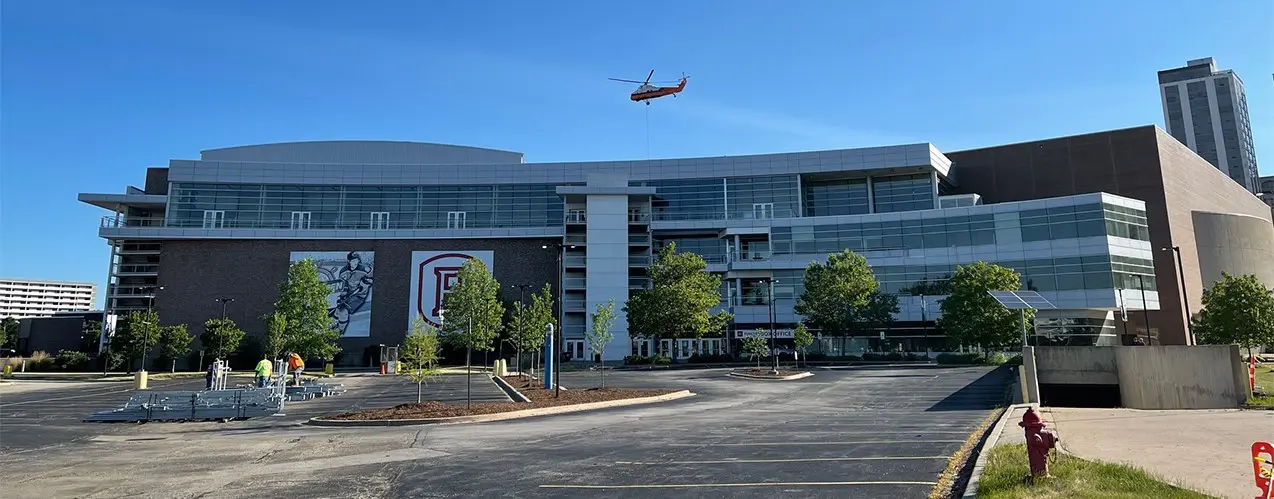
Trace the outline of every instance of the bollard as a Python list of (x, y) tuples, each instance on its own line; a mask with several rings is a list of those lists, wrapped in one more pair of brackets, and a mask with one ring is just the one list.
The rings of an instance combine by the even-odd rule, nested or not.
[(13, 366), (7, 363), (4, 367), (3, 372), (3, 376), (7, 378), (12, 377), (13, 371)]
[(334, 374), (334, 363), (329, 362), (325, 364), (324, 373), (330, 376)]
[(135, 373), (134, 378), (134, 390), (146, 390), (148, 386), (148, 374), (146, 370), (140, 370)]

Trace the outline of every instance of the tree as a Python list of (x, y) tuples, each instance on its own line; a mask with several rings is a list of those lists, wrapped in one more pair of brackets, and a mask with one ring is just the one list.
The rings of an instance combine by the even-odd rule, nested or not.
[(161, 328), (159, 344), (161, 345), (161, 353), (163, 358), (172, 361), (172, 369), (175, 373), (175, 367), (176, 359), (189, 353), (191, 344), (193, 337), (189, 334), (187, 326), (184, 324), (164, 326)]
[[(290, 264), (287, 279), (280, 286), (280, 295), (274, 306), (274, 314), (281, 315), (283, 325), (280, 343), (283, 350), (295, 352), (305, 358), (319, 358), (329, 361), (341, 350), (337, 343), (341, 332), (335, 328), (336, 322), (329, 314), (327, 297), (330, 292), (329, 286), (320, 278), (317, 266), (310, 258)], [(279, 320), (267, 315), (266, 321)]]
[(404, 364), (407, 374), (417, 385), (417, 404), (422, 402), (422, 385), (436, 375), (441, 346), (439, 342), (437, 330), (422, 319), (418, 318), (413, 321), (411, 329), (405, 339), (404, 348), (400, 362)]
[[(605, 347), (613, 339), (613, 335), (610, 331), (617, 317), (614, 308), (614, 300), (610, 299), (606, 304), (598, 304), (594, 313), (590, 314), (591, 327), (584, 333), (592, 351), (597, 355), (604, 356)], [(601, 374), (601, 388), (605, 388), (604, 374), (605, 370), (603, 365), (599, 370)]]
[(275, 311), (265, 317), (267, 326), (266, 330), (265, 349), (267, 355), (273, 358), (280, 356), (287, 346), (287, 337), (288, 331), (286, 318), (282, 313)]
[[(443, 321), (442, 328), (448, 342), (468, 350), (489, 351), (502, 326), (504, 308), (498, 296), (500, 287), (484, 263), (477, 259), (469, 259), (462, 266), (457, 275), (457, 281), (444, 299), (445, 316)], [(470, 365), (467, 357), (465, 365)]]
[(1237, 277), (1223, 272), (1221, 280), (1214, 283), (1212, 287), (1204, 290), (1202, 299), (1203, 309), (1192, 317), (1192, 329), (1201, 342), (1212, 344), (1236, 344), (1247, 350), (1249, 355), (1260, 346), (1274, 344), (1274, 291), (1265, 288), (1253, 274)]
[(532, 309), (519, 301), (515, 301), (510, 311), (509, 341), (517, 350), (518, 372), (522, 372), (522, 353), (531, 352), (538, 350), (543, 341), (543, 328), (531, 324), (535, 319)]
[(760, 368), (762, 359), (768, 357), (771, 353), (767, 338), (768, 332), (761, 327), (744, 337), (742, 346), (744, 351), (752, 354), (756, 357), (758, 370)]
[(828, 255), (826, 263), (812, 262), (806, 267), (804, 279), (804, 291), (798, 299), (794, 310), (824, 331), (835, 334), (847, 334), (855, 331), (855, 325), (862, 323), (863, 311), (868, 308), (879, 285), (865, 258), (849, 250)]
[(153, 311), (133, 311), (128, 314), (123, 322), (122, 327), (118, 327), (109, 345), (112, 351), (121, 355), (126, 359), (127, 365), (131, 367), (134, 360), (140, 359), (141, 364), (140, 369), (144, 369), (145, 356), (149, 349), (157, 344), (160, 338), (161, 330), (158, 314)]
[(215, 359), (228, 360), (230, 355), (238, 349), (246, 333), (238, 328), (232, 319), (220, 318), (208, 319), (204, 324), (204, 330), (200, 335), (199, 339), (207, 355)]
[(885, 328), (892, 324), (894, 316), (900, 312), (897, 295), (877, 291), (870, 295), (866, 306), (856, 312), (855, 320), (862, 330), (869, 330)]
[[(1021, 329), (1024, 325), (1020, 310), (1009, 310), (989, 295), (987, 291), (1015, 291), (1020, 289), (1020, 275), (1012, 269), (981, 261), (970, 265), (958, 266), (950, 281), (950, 295), (940, 302), (941, 316), (936, 323), (952, 340), (965, 344), (975, 344), (994, 348), (1018, 343)], [(1027, 309), (1025, 319), (1028, 323), (1034, 312)]]
[(83, 324), (81, 332), (81, 351), (94, 354), (98, 353), (101, 337), (102, 321), (87, 320)]
[(634, 290), (623, 309), (627, 316), (630, 333), (640, 337), (656, 339), (671, 338), (698, 338), (723, 331), (731, 318), (731, 314), (722, 310), (712, 315), (711, 310), (721, 304), (720, 289), (722, 278), (706, 271), (706, 263), (700, 255), (686, 252), (678, 253), (674, 244), (670, 244), (661, 250), (649, 270), (652, 286), (648, 289)]
[(548, 326), (552, 323), (556, 329), (558, 325), (553, 312), (554, 300), (550, 283), (545, 283), (539, 292), (533, 294), (531, 304), (527, 310), (525, 319), (528, 329), (524, 338), (527, 343), (522, 343), (523, 347), (534, 353), (531, 366), (534, 367), (535, 359), (541, 351), (544, 345), (544, 336)]
[(814, 341), (814, 337), (808, 330), (804, 323), (800, 321), (794, 330), (794, 345), (801, 354), (802, 360), (807, 356), (806, 350)]
[(0, 321), (0, 329), (2, 329), (2, 334), (0, 334), (0, 346), (16, 349), (17, 345), (20, 327), (20, 323), (17, 318), (8, 317)]

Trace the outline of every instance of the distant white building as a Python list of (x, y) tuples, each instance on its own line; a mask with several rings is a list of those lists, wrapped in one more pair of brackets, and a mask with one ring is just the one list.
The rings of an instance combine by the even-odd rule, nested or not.
[(95, 299), (96, 283), (48, 281), (0, 278), (0, 318), (18, 318), (51, 316), (58, 312), (79, 311), (92, 310)]

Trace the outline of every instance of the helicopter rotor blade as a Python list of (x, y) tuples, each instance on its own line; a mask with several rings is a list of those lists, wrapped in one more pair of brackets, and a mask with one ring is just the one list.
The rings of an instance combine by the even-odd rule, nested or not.
[(609, 80), (621, 82), (639, 84), (643, 84), (643, 82), (639, 81), (623, 79), (612, 78), (608, 78)]
[(644, 84), (648, 84), (650, 81), (651, 77), (652, 77), (655, 70), (653, 68), (648, 75)]

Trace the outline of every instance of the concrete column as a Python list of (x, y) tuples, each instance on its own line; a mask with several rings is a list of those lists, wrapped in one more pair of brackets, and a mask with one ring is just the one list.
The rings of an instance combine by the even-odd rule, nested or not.
[(1022, 362), (1020, 379), (1022, 385), (1021, 387), (1024, 403), (1040, 403), (1040, 396), (1038, 378), (1038, 374), (1034, 352), (1035, 347), (1029, 346), (1024, 346), (1022, 352)]
[(587, 246), (586, 261), (586, 328), (592, 330), (591, 316), (599, 306), (614, 299), (614, 310), (617, 316), (611, 329), (613, 339), (602, 353), (602, 361), (622, 361), (629, 353), (631, 343), (627, 329), (627, 321), (622, 309), (628, 298), (628, 224), (627, 219), (628, 195), (613, 195), (589, 194), (586, 203), (587, 216), (586, 227)]

